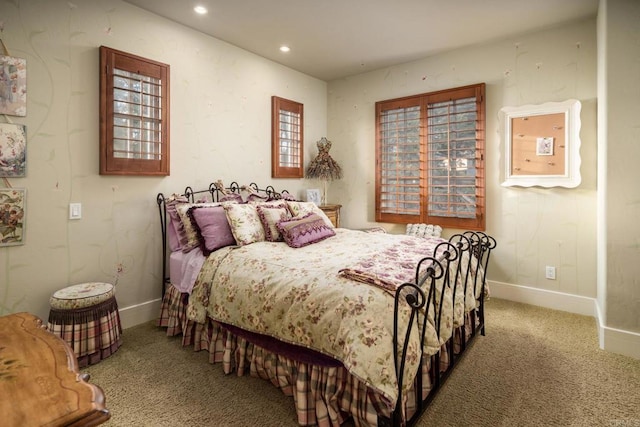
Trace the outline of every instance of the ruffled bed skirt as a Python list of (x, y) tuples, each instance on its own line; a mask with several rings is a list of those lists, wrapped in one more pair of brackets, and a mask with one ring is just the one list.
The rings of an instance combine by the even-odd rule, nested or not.
[[(193, 346), (194, 351), (208, 350), (210, 363), (222, 363), (223, 371), (227, 374), (234, 372), (239, 376), (247, 374), (267, 380), (294, 399), (298, 421), (301, 426), (316, 425), (321, 427), (338, 426), (351, 417), (356, 426), (378, 426), (378, 416), (389, 418), (394, 408), (394, 404), (353, 376), (342, 366), (323, 366), (299, 361), (294, 358), (280, 355), (252, 343), (228, 330), (222, 325), (210, 319), (204, 324), (197, 324), (187, 319), (186, 312), (188, 294), (181, 294), (174, 286), (169, 286), (164, 296), (158, 326), (167, 327), (167, 335), (172, 336), (182, 333), (182, 346)], [(433, 388), (435, 376), (432, 367), (437, 362), (442, 373), (448, 370), (450, 362), (448, 342), (437, 355), (432, 356), (422, 367), (422, 384), (420, 394), (424, 400)], [(417, 390), (415, 385), (404, 397), (403, 418), (408, 419), (417, 411), (416, 398)], [(460, 328), (455, 331), (454, 352), (459, 353), (461, 335), (464, 329)], [(476, 323), (476, 318), (470, 314), (464, 334), (469, 337), (472, 328), (468, 326)]]

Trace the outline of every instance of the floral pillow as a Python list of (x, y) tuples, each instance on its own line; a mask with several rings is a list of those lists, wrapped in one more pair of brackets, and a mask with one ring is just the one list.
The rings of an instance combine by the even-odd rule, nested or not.
[(255, 205), (250, 204), (222, 203), (233, 235), (238, 245), (241, 246), (265, 240), (265, 233)]
[(314, 213), (324, 220), (328, 227), (334, 228), (333, 224), (327, 216), (315, 203), (311, 202), (287, 201), (287, 205), (293, 217), (301, 217), (306, 215), (310, 213)]
[(236, 244), (235, 240), (228, 222), (225, 210), (222, 206), (193, 206), (188, 211), (189, 216), (195, 224), (201, 248), (204, 255), (207, 256), (212, 252), (220, 248)]
[(274, 242), (284, 240), (277, 226), (277, 223), (290, 218), (290, 214), (286, 206), (276, 206), (264, 204), (257, 204), (256, 208), (265, 233), (265, 237), (266, 241)]
[(335, 231), (325, 223), (324, 219), (314, 213), (310, 213), (302, 217), (295, 217), (290, 220), (280, 221), (277, 226), (287, 245), (293, 248), (298, 248), (324, 240), (335, 235)]

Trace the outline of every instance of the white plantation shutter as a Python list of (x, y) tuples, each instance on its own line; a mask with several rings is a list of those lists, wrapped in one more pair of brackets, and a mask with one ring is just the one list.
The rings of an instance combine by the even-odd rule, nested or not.
[(156, 78), (114, 68), (113, 73), (113, 156), (117, 158), (142, 159), (160, 160), (162, 156), (163, 135), (162, 130), (162, 81)]

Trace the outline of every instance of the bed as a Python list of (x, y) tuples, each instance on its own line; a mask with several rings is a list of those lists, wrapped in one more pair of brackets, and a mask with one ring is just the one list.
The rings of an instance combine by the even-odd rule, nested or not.
[(484, 332), (485, 277), (490, 254), (497, 242), (482, 232), (465, 232), (446, 239), (387, 234), (379, 229), (363, 231), (335, 228), (315, 204), (296, 201), (287, 191), (278, 193), (272, 187), (240, 186), (233, 182), (228, 188), (219, 181), (198, 192), (189, 187), (180, 195), (157, 194), (163, 245), (163, 302), (158, 324), (171, 336), (182, 334), (182, 344), (198, 351), (208, 351), (210, 363), (220, 363), (225, 373), (248, 374), (264, 378), (294, 399), (299, 425), (339, 426), (351, 418), (356, 426), (413, 426), (471, 343)]

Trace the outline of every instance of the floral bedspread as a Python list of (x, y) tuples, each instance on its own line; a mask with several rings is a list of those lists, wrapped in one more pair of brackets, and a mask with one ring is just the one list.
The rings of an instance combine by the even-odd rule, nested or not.
[[(409, 236), (365, 232), (335, 228), (336, 236), (302, 248), (293, 249), (281, 242), (260, 242), (240, 247), (223, 248), (209, 255), (197, 279), (189, 302), (188, 315), (191, 320), (203, 323), (206, 317), (318, 351), (341, 361), (350, 373), (377, 390), (394, 404), (398, 395), (392, 347), (394, 297), (382, 288), (343, 277), (339, 271), (381, 254), (409, 245), (415, 246), (412, 251), (417, 254), (424, 248), (424, 256), (431, 255), (434, 242)], [(405, 385), (411, 384), (417, 370), (421, 353), (417, 328), (414, 328), (409, 345), (405, 373)], [(430, 312), (423, 351), (427, 354), (436, 354), (440, 345)], [(405, 331), (409, 316), (409, 308), (401, 310), (399, 321)], [(450, 295), (444, 299), (450, 323), (452, 315)], [(404, 266), (413, 279), (415, 273), (415, 263)], [(406, 281), (403, 277), (397, 284)]]

